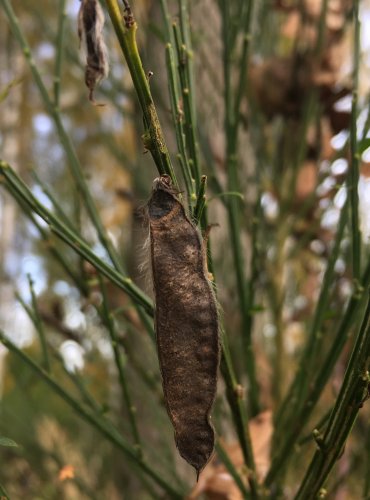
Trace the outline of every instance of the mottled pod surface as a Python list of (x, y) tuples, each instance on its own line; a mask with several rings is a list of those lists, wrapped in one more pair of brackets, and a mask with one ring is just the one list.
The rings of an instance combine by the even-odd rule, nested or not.
[(104, 14), (103, 10), (98, 0), (82, 0), (78, 16), (78, 33), (80, 41), (84, 40), (87, 54), (85, 73), (85, 83), (89, 90), (89, 100), (96, 104), (93, 96), (95, 87), (102, 79), (107, 77), (109, 68), (108, 62), (107, 51), (103, 36)]
[(214, 430), (210, 422), (210, 412), (215, 398), (219, 357), (218, 316), (216, 301), (207, 274), (203, 246), (197, 230), (187, 216), (183, 206), (177, 198), (168, 176), (162, 176), (154, 181), (153, 192), (148, 205), (150, 232), (152, 268), (156, 307), (155, 318), (158, 353), (163, 382), (163, 389), (168, 412), (174, 427), (176, 444), (182, 457), (195, 468), (198, 475), (210, 458), (214, 448)]

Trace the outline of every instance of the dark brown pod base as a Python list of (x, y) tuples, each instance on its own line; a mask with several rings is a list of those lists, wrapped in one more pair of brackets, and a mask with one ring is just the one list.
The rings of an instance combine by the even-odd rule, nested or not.
[(203, 245), (196, 228), (186, 215), (184, 208), (178, 199), (168, 176), (162, 176), (154, 181), (152, 195), (148, 205), (150, 228), (151, 256), (156, 308), (155, 313), (155, 322), (158, 352), (167, 409), (175, 431), (176, 444), (181, 456), (196, 469), (198, 475), (211, 457), (214, 447), (214, 429), (210, 422), (210, 413), (216, 394), (217, 376), (219, 357), (218, 314), (216, 302), (210, 283), (207, 278)]

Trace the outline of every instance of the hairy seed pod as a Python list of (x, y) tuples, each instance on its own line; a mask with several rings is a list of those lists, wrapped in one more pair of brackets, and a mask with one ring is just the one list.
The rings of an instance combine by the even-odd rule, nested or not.
[(175, 439), (180, 455), (197, 470), (197, 476), (211, 457), (214, 447), (214, 429), (210, 422), (210, 413), (215, 398), (219, 357), (218, 316), (216, 301), (207, 274), (203, 245), (196, 228), (186, 215), (184, 208), (178, 199), (168, 176), (162, 176), (154, 181), (152, 194), (148, 206), (153, 280), (155, 296), (155, 320), (157, 343), (166, 406), (175, 431)]
[(103, 11), (98, 0), (81, 0), (81, 5), (78, 16), (78, 34), (80, 41), (84, 40), (87, 56), (86, 55), (85, 83), (89, 91), (89, 100), (95, 104), (93, 93), (96, 86), (102, 79), (107, 77), (109, 68), (108, 62), (107, 51), (103, 36), (103, 28), (105, 19)]

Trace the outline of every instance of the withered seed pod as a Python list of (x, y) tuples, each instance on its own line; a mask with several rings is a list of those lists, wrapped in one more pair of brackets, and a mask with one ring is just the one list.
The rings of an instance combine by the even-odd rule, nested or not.
[(197, 470), (197, 477), (210, 458), (214, 448), (214, 429), (210, 422), (210, 412), (216, 395), (217, 375), (219, 359), (218, 314), (215, 297), (208, 279), (202, 242), (196, 228), (186, 215), (184, 207), (178, 199), (168, 176), (162, 176), (154, 181), (152, 194), (148, 206), (152, 268), (155, 297), (155, 322), (158, 352), (166, 406), (175, 431), (175, 439), (180, 455)]
[(89, 97), (90, 101), (96, 104), (94, 100), (94, 90), (96, 86), (102, 79), (107, 77), (109, 68), (108, 62), (107, 51), (103, 36), (104, 13), (98, 0), (82, 0), (78, 17), (78, 34), (80, 42), (83, 38), (86, 49), (85, 83), (89, 91)]

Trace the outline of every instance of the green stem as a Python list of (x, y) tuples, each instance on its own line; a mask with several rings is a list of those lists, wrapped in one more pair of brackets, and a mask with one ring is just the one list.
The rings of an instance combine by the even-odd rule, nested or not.
[(42, 378), (47, 385), (72, 408), (75, 412), (103, 435), (123, 452), (127, 458), (131, 460), (160, 486), (171, 498), (180, 500), (184, 497), (180, 492), (174, 489), (167, 481), (139, 456), (137, 452), (125, 441), (121, 435), (106, 423), (103, 419), (98, 417), (89, 410), (85, 408), (76, 400), (57, 382), (46, 372), (40, 367), (26, 354), (21, 350), (1, 331), (0, 332), (0, 342), (7, 348), (16, 355), (34, 372)]
[(363, 471), (364, 484), (363, 489), (362, 498), (365, 500), (369, 500), (370, 498), (370, 475), (368, 472), (370, 469), (370, 422), (368, 418), (367, 427), (367, 436), (365, 450), (364, 449), (365, 457)]
[(32, 56), (29, 45), (21, 30), (18, 20), (12, 7), (11, 1), (7, 0), (0, 0), (0, 4), (2, 5), (9, 22), (11, 28), (22, 49), (43, 102), (48, 112), (53, 120), (61, 142), (68, 158), (68, 163), (73, 177), (80, 192), (90, 218), (97, 232), (100, 241), (110, 257), (116, 269), (121, 270), (121, 261), (110, 240), (108, 237), (99, 215), (84, 177), (80, 163), (73, 145), (66, 131), (61, 118), (60, 112), (51, 99), (41, 77), (40, 73)]
[[(239, 200), (232, 196), (227, 204), (230, 236), (232, 247), (239, 302), (242, 319), (242, 336), (245, 364), (250, 384), (249, 397), (252, 416), (259, 412), (259, 403), (258, 388), (252, 342), (251, 328), (252, 324), (251, 311), (245, 272), (244, 254), (241, 241), (240, 208)], [(238, 145), (237, 134), (238, 127), (232, 100), (231, 85), (231, 69), (232, 47), (230, 47), (230, 7), (226, 0), (222, 0), (221, 7), (224, 47), (223, 45), (224, 86), (226, 145), (226, 161), (228, 177), (228, 191), (233, 192), (237, 191), (240, 187), (237, 170), (238, 166), (237, 149)]]
[(152, 98), (148, 79), (143, 68), (142, 62), (137, 48), (136, 37), (137, 25), (135, 21), (129, 26), (125, 26), (122, 22), (122, 17), (117, 0), (105, 0), (106, 6), (122, 51), (127, 63), (132, 79), (144, 116), (144, 122), (147, 128), (144, 135), (148, 134), (148, 139), (144, 139), (144, 144), (150, 151), (152, 155), (158, 171), (161, 175), (166, 174), (170, 176), (175, 186), (178, 187), (178, 185), (160, 124), (155, 106)]
[[(280, 429), (292, 421), (296, 419), (297, 412), (307, 395), (309, 383), (317, 368), (317, 353), (320, 347), (322, 338), (320, 331), (327, 310), (330, 297), (330, 291), (334, 276), (334, 267), (339, 255), (340, 247), (344, 234), (345, 227), (347, 222), (347, 204), (346, 202), (341, 211), (340, 219), (338, 229), (335, 238), (334, 246), (328, 260), (321, 288), (310, 329), (307, 342), (302, 354), (297, 373), (277, 414), (275, 422), (275, 426)], [(288, 416), (284, 418), (287, 411), (289, 412)]]
[(80, 255), (89, 262), (106, 277), (129, 295), (135, 302), (143, 307), (149, 315), (153, 315), (153, 305), (150, 299), (133, 283), (131, 279), (126, 277), (99, 258), (92, 252), (89, 246), (77, 233), (73, 231), (57, 218), (53, 213), (48, 210), (36, 199), (28, 188), (8, 164), (0, 160), (0, 172), (3, 176), (6, 182), (17, 192), (19, 197), (23, 200), (26, 206), (40, 216), (49, 226), (51, 231), (66, 243)]
[(199, 225), (198, 224), (202, 216), (203, 211), (206, 201), (206, 197), (205, 193), (207, 184), (207, 178), (204, 174), (201, 178), (201, 179), (197, 196), (197, 199), (196, 204), (194, 209), (193, 218), (195, 225)]
[(48, 354), (47, 345), (43, 324), (39, 314), (37, 301), (34, 289), (34, 284), (32, 279), (30, 275), (27, 275), (31, 296), (31, 300), (33, 312), (33, 316), (34, 325), (38, 333), (42, 350), (43, 358), (43, 365), (45, 369), (49, 374), (51, 370), (50, 367), (50, 363)]
[(64, 36), (65, 28), (66, 12), (65, 8), (66, 0), (59, 0), (59, 6), (58, 27), (56, 45), (56, 57), (55, 61), (54, 82), (54, 101), (55, 107), (59, 108), (60, 102), (60, 95), (61, 75), (63, 55), (63, 50)]
[(77, 230), (80, 232), (81, 228), (73, 224), (71, 217), (68, 217), (52, 192), (47, 186), (40, 178), (35, 170), (33, 170), (32, 175), (36, 181), (40, 186), (45, 195), (49, 198), (56, 213), (59, 219), (67, 226), (72, 230)]
[[(80, 223), (80, 197), (78, 196), (78, 192), (76, 193), (75, 206), (77, 226), (72, 225), (71, 219), (65, 213), (61, 206), (47, 186), (41, 181), (34, 170), (33, 174), (37, 181), (41, 186), (44, 192), (49, 198), (60, 220), (73, 231), (82, 234), (82, 229)], [(152, 322), (143, 309), (134, 301), (133, 304), (138, 313), (142, 322), (151, 338), (154, 340), (154, 331)], [(85, 293), (86, 283), (83, 278), (80, 282), (83, 286), (81, 289), (82, 293)], [(83, 260), (80, 259), (81, 276), (84, 277)], [(123, 273), (126, 267), (122, 264), (121, 272)]]
[(227, 338), (224, 331), (222, 329), (222, 355), (220, 368), (226, 385), (226, 393), (232, 414), (236, 431), (243, 455), (246, 466), (249, 468), (248, 481), (251, 491), (251, 495), (252, 499), (258, 499), (259, 496), (255, 465), (249, 430), (248, 419), (245, 409), (245, 404), (241, 392), (242, 388), (237, 382), (232, 364), (231, 358), (228, 345)]
[(283, 444), (279, 450), (272, 459), (270, 469), (265, 479), (265, 484), (270, 487), (278, 476), (281, 470), (285, 468), (288, 461), (294, 448), (295, 443), (299, 437), (301, 432), (308, 420), (327, 383), (348, 338), (350, 329), (355, 321), (361, 307), (364, 288), (370, 287), (370, 260), (361, 280), (362, 286), (354, 292), (348, 304), (329, 352), (327, 354), (315, 379), (312, 383), (312, 387), (298, 414), (295, 415), (294, 422), (288, 427)]
[(183, 113), (181, 108), (180, 110), (180, 102), (179, 85), (177, 73), (173, 47), (172, 43), (167, 43), (166, 48), (166, 56), (167, 70), (169, 85), (169, 92), (170, 96), (172, 117), (175, 130), (177, 145), (179, 153), (179, 161), (188, 196), (188, 201), (189, 207), (191, 207), (195, 196), (191, 170), (186, 149), (186, 143), (183, 122)]
[(165, 35), (166, 41), (167, 43), (171, 43), (173, 42), (172, 31), (172, 26), (171, 19), (168, 7), (167, 0), (160, 0), (160, 6), (165, 27), (166, 33), (166, 37)]
[(319, 447), (314, 456), (295, 498), (297, 500), (302, 500), (315, 497), (326, 480), (341, 453), (361, 407), (368, 392), (370, 377), (368, 372), (370, 356), (370, 295), (368, 295), (368, 302), (361, 327), (354, 346), (341, 389), (337, 398), (329, 423)]
[(190, 21), (188, 9), (188, 0), (179, 0), (181, 35), (182, 42), (181, 47), (178, 47), (179, 72), (182, 83), (182, 95), (184, 104), (185, 118), (185, 127), (187, 131), (187, 140), (190, 158), (194, 166), (194, 176), (196, 188), (199, 189), (201, 180), (198, 142), (197, 135), (197, 122), (196, 103), (194, 79), (194, 69), (193, 54), (190, 30)]
[(114, 322), (109, 310), (105, 285), (101, 276), (99, 275), (100, 288), (102, 295), (102, 306), (100, 312), (103, 320), (108, 330), (110, 337), (116, 365), (117, 366), (119, 382), (121, 387), (123, 401), (124, 401), (128, 412), (132, 433), (137, 451), (140, 456), (142, 456), (142, 446), (136, 419), (136, 409), (132, 403), (130, 393), (128, 389), (124, 367), (119, 345), (119, 342)]
[(348, 187), (351, 205), (352, 256), (353, 276), (354, 280), (359, 280), (361, 267), (361, 234), (359, 225), (358, 204), (359, 162), (360, 156), (357, 150), (357, 107), (358, 97), (359, 75), (360, 47), (360, 31), (359, 8), (359, 0), (355, 0), (353, 10), (354, 34), (354, 51), (353, 58), (354, 64), (353, 77), (352, 106), (350, 128), (350, 139), (351, 165), (349, 171), (349, 183)]
[(10, 499), (4, 487), (0, 484), (0, 493), (1, 497), (0, 498), (5, 500), (10, 500)]
[(45, 228), (40, 225), (38, 221), (29, 210), (29, 207), (19, 195), (18, 191), (17, 191), (7, 184), (5, 187), (9, 193), (18, 204), (23, 212), (37, 229), (45, 244), (46, 249), (59, 264), (66, 274), (81, 291), (81, 292), (85, 297), (87, 294), (87, 286), (71, 268), (71, 264), (59, 250), (56, 246), (49, 233)]
[(104, 407), (99, 404), (90, 393), (86, 387), (84, 382), (80, 374), (76, 371), (75, 373), (68, 371), (65, 367), (63, 360), (62, 361), (64, 370), (68, 377), (72, 380), (74, 384), (80, 392), (81, 396), (87, 405), (92, 409), (94, 413), (98, 414), (102, 414), (104, 411)]
[(254, 5), (254, 0), (248, 0), (245, 14), (244, 23), (241, 27), (243, 30), (242, 37), (243, 35), (243, 42), (242, 53), (239, 67), (240, 67), (239, 83), (238, 84), (235, 102), (235, 108), (234, 112), (237, 128), (240, 121), (240, 115), (241, 103), (243, 98), (246, 94), (247, 84), (247, 76), (249, 64), (250, 45), (251, 37), (251, 23)]
[(32, 278), (28, 275), (29, 284), (31, 295), (31, 299), (32, 307), (29, 306), (22, 298), (20, 294), (16, 291), (16, 298), (23, 308), (29, 317), (33, 324), (37, 332), (39, 339), (41, 347), (42, 353), (42, 360), (43, 368), (49, 373), (51, 372), (46, 340), (44, 331), (43, 324), (39, 315), (37, 305), (36, 298), (34, 292)]
[(241, 477), (235, 467), (233, 463), (220, 441), (217, 441), (215, 447), (218, 456), (225, 466), (234, 480), (243, 496), (244, 499), (250, 499), (250, 494), (243, 482)]

